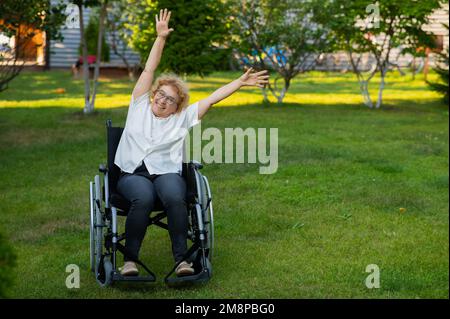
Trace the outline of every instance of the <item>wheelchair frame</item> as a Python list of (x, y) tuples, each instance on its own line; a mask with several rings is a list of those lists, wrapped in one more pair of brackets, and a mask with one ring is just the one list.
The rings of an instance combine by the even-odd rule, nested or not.
[[(101, 164), (98, 171), (103, 174), (103, 179), (98, 175), (94, 176), (94, 181), (90, 181), (90, 268), (100, 286), (108, 286), (117, 281), (140, 282), (156, 282), (156, 276), (141, 260), (133, 259), (137, 264), (143, 267), (148, 274), (147, 276), (122, 276), (117, 267), (117, 251), (127, 256), (128, 252), (120, 242), (125, 239), (125, 234), (119, 235), (117, 222), (119, 216), (127, 216), (127, 210), (114, 201), (115, 196), (119, 196), (115, 190), (118, 178), (118, 168), (114, 163), (114, 157), (123, 129), (119, 127), (112, 127), (111, 119), (106, 121), (107, 132), (107, 145), (108, 149), (107, 166)], [(171, 276), (180, 263), (176, 263), (169, 273), (165, 277), (165, 283), (172, 284), (187, 282), (207, 282), (212, 275), (212, 266), (211, 262), (214, 245), (214, 228), (212, 198), (208, 180), (206, 176), (202, 175), (199, 170), (204, 166), (196, 161), (192, 161), (183, 164), (183, 174), (187, 187), (187, 199), (189, 226), (187, 238), (193, 242), (182, 260), (190, 260), (194, 262), (194, 275), (175, 277)], [(148, 227), (152, 224), (168, 230), (168, 225), (161, 221), (167, 216), (164, 210), (153, 210), (150, 214)], [(151, 217), (153, 212), (157, 212), (155, 216)]]

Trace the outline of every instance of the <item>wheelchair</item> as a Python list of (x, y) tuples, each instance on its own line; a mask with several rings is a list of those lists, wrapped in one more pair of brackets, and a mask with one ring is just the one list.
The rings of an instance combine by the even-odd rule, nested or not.
[[(120, 176), (120, 169), (114, 163), (115, 154), (123, 131), (122, 127), (113, 127), (111, 120), (106, 120), (107, 136), (107, 165), (99, 165), (99, 172), (90, 183), (90, 269), (94, 274), (96, 280), (100, 286), (105, 287), (119, 281), (134, 282), (156, 282), (156, 275), (140, 260), (132, 259), (146, 271), (148, 275), (140, 276), (122, 276), (117, 267), (117, 257), (118, 253), (129, 256), (122, 242), (125, 238), (125, 233), (119, 235), (118, 228), (118, 216), (126, 216), (130, 207), (131, 203), (116, 191), (117, 182)], [(186, 282), (206, 282), (212, 277), (212, 259), (214, 243), (214, 231), (213, 210), (211, 192), (207, 177), (201, 174), (200, 169), (204, 166), (197, 161), (183, 162), (182, 175), (186, 182), (187, 190), (186, 199), (187, 203), (189, 224), (188, 229), (188, 240), (192, 242), (183, 259), (193, 261), (194, 274), (180, 277), (174, 276), (175, 269), (179, 265), (179, 261), (164, 278), (166, 284), (174, 284)], [(159, 198), (149, 216), (148, 226), (155, 225), (167, 230), (168, 226), (163, 219), (167, 217)]]

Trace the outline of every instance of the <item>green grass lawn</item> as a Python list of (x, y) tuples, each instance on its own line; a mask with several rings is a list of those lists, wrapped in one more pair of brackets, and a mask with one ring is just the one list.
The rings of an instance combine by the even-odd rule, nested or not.
[[(294, 80), (284, 105), (263, 105), (259, 90), (245, 89), (213, 108), (202, 122), (202, 128), (217, 127), (223, 132), (226, 127), (277, 127), (279, 136), (279, 170), (274, 175), (259, 175), (259, 164), (209, 164), (203, 170), (212, 185), (215, 221), (214, 277), (207, 284), (169, 289), (162, 280), (172, 266), (169, 237), (165, 229), (149, 228), (140, 256), (158, 276), (157, 283), (136, 285), (119, 283), (108, 289), (100, 288), (89, 271), (89, 183), (97, 172), (98, 165), (106, 161), (105, 120), (111, 118), (116, 125), (124, 125), (132, 84), (126, 80), (105, 80), (100, 83), (96, 115), (82, 116), (83, 98), (82, 82), (72, 80), (68, 72), (53, 71), (44, 73), (24, 73), (10, 84), (10, 88), (0, 94), (0, 227), (18, 254), (14, 285), (8, 293), (15, 298), (385, 298), (449, 298), (449, 232), (448, 107), (440, 104), (439, 97), (426, 86), (420, 76), (415, 80), (390, 74), (385, 94), (385, 107), (380, 110), (370, 110), (363, 106), (354, 77), (350, 74), (309, 73)], [(192, 101), (198, 100), (235, 77), (238, 73), (217, 73), (205, 78), (190, 77)], [(77, 264), (81, 270), (81, 288), (69, 290), (65, 285), (67, 264)], [(365, 287), (366, 267), (371, 263), (380, 267), (380, 289), (369, 289)], [(54, 93), (56, 88), (65, 88), (65, 94)]]

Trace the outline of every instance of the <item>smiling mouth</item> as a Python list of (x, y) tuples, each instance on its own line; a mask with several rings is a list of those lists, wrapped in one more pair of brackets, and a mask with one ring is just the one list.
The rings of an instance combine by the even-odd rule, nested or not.
[(166, 105), (163, 105), (158, 102), (156, 103), (158, 108), (162, 110), (165, 110), (166, 109)]

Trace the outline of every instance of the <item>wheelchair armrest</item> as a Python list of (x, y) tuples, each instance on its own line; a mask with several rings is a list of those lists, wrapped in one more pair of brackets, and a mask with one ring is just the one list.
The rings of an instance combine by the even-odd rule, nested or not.
[(191, 160), (190, 164), (191, 163), (192, 163), (196, 169), (201, 169), (203, 168), (203, 164), (202, 164), (199, 162), (195, 160)]
[(106, 174), (107, 170), (106, 166), (104, 164), (100, 164), (99, 167), (99, 172), (101, 172), (105, 174)]

